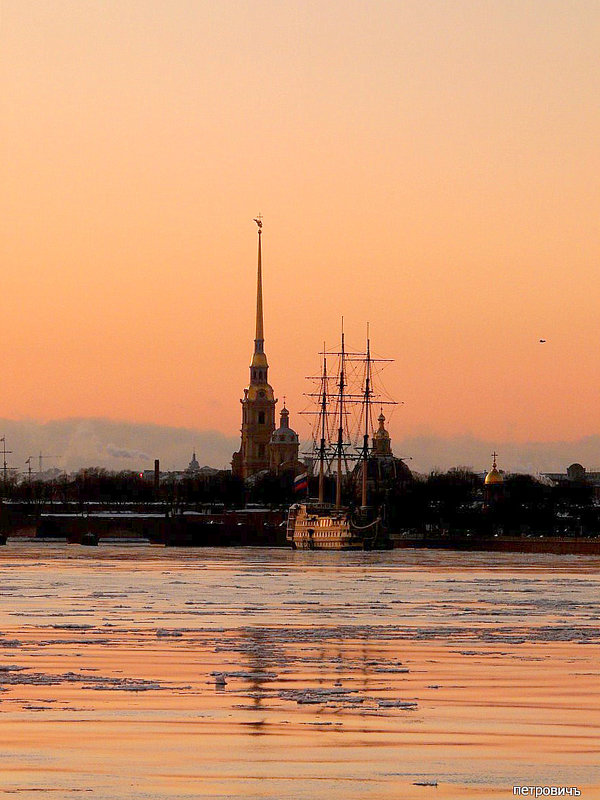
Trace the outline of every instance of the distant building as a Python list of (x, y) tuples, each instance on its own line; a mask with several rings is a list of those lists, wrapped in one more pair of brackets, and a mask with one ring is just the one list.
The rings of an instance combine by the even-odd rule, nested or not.
[(498, 503), (504, 496), (504, 478), (500, 470), (498, 470), (496, 460), (497, 454), (495, 451), (492, 455), (493, 459), (492, 469), (486, 475), (484, 481), (484, 506), (492, 507)]
[(542, 475), (557, 485), (568, 485), (585, 484), (600, 489), (600, 471), (587, 471), (586, 468), (579, 463), (575, 462), (568, 467), (565, 473), (542, 473)]
[[(264, 348), (262, 282), (262, 221), (260, 217), (256, 220), (258, 227), (258, 259), (257, 280), (256, 325), (253, 356), (250, 367), (250, 381), (241, 400), (242, 410), (242, 421), (240, 450), (232, 455), (232, 471), (235, 476), (245, 479), (262, 471), (280, 471), (284, 463), (297, 462), (299, 449), (298, 436), (289, 426), (289, 412), (285, 408), (282, 412), (282, 421), (279, 429), (275, 430), (275, 406), (277, 402), (273, 389), (268, 382), (268, 363)], [(284, 421), (283, 411), (287, 412)]]
[(279, 475), (286, 472), (292, 472), (297, 473), (305, 470), (305, 465), (298, 461), (299, 447), (299, 436), (289, 425), (289, 411), (284, 405), (280, 414), (280, 426), (273, 432), (269, 444), (269, 468), (272, 473)]
[(175, 481), (177, 482), (192, 478), (206, 478), (218, 474), (221, 470), (208, 466), (200, 467), (194, 450), (191, 460), (186, 468), (182, 470), (159, 471), (157, 476), (156, 471), (147, 469), (140, 473), (144, 480), (151, 481), (155, 481), (158, 476), (158, 483)]
[(194, 450), (191, 460), (188, 465), (186, 469), (186, 474), (191, 477), (196, 477), (200, 472), (200, 466), (196, 458), (196, 454)]
[[(378, 427), (372, 438), (372, 448), (368, 459), (367, 476), (368, 495), (390, 489), (405, 486), (414, 481), (412, 473), (406, 463), (400, 458), (393, 455), (390, 436), (385, 426), (385, 417), (382, 410), (378, 418)], [(361, 491), (363, 462), (359, 462), (353, 473), (353, 479), (356, 495)]]

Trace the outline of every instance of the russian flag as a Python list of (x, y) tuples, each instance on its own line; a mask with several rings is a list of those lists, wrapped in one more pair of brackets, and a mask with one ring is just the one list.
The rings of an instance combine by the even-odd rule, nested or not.
[(308, 476), (306, 472), (302, 474), (295, 477), (293, 487), (295, 492), (297, 492), (308, 489)]

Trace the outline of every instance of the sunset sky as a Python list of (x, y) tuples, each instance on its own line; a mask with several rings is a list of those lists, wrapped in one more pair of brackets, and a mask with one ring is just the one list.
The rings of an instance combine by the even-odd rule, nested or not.
[(401, 402), (390, 422), (392, 438), (469, 436), (487, 442), (550, 442), (599, 435), (600, 181), (600, 2), (580, 0), (397, 0), (294, 2), (290, 0), (1, 0), (0, 231), (2, 266), (2, 384), (0, 418), (43, 421), (91, 417), (237, 435), (240, 427), (240, 396), (247, 381), (254, 334), (256, 263), (255, 214), (264, 214), (265, 347), (276, 397), (286, 395), (294, 426), (306, 438), (305, 376), (316, 372), (322, 340), (334, 345), (343, 313), (350, 344), (361, 345), (368, 320), (375, 352), (396, 359), (386, 373), (386, 389)]

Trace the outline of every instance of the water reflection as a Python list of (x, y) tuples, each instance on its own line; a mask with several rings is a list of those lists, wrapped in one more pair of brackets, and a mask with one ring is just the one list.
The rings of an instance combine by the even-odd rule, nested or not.
[(3, 741), (1, 793), (16, 793), (21, 797), (91, 795), (112, 800), (196, 797), (376, 799), (421, 798), (433, 789), (413, 784), (437, 781), (436, 798), (508, 796), (512, 783), (580, 785), (593, 797), (600, 783), (597, 764), (600, 643), (599, 558), (437, 553), (301, 554), (284, 551), (198, 551), (105, 547), (80, 555), (67, 545), (9, 545), (0, 553), (0, 735)]

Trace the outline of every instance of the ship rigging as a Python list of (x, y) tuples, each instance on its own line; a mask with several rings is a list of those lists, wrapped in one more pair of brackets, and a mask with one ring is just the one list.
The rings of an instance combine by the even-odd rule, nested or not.
[[(372, 353), (368, 325), (365, 351), (348, 351), (342, 321), (341, 342), (339, 350), (328, 350), (323, 346), (321, 375), (310, 379), (318, 381), (318, 391), (306, 393), (316, 406), (315, 410), (304, 411), (317, 419), (313, 430), (312, 465), (318, 464), (318, 499), (296, 504), (290, 508), (287, 536), (293, 546), (312, 549), (323, 548), (348, 549), (373, 545), (377, 538), (380, 518), (368, 504), (368, 462), (370, 454), (369, 440), (373, 430), (372, 405), (396, 405), (395, 401), (374, 386), (375, 368), (382, 368), (392, 360), (374, 357)], [(343, 484), (358, 467), (361, 482), (360, 509), (356, 511), (351, 504), (343, 505)], [(335, 476), (335, 499), (333, 503), (326, 501), (326, 476)], [(328, 372), (328, 364), (333, 360), (335, 364), (334, 374)], [(351, 463), (357, 465), (351, 470)]]

